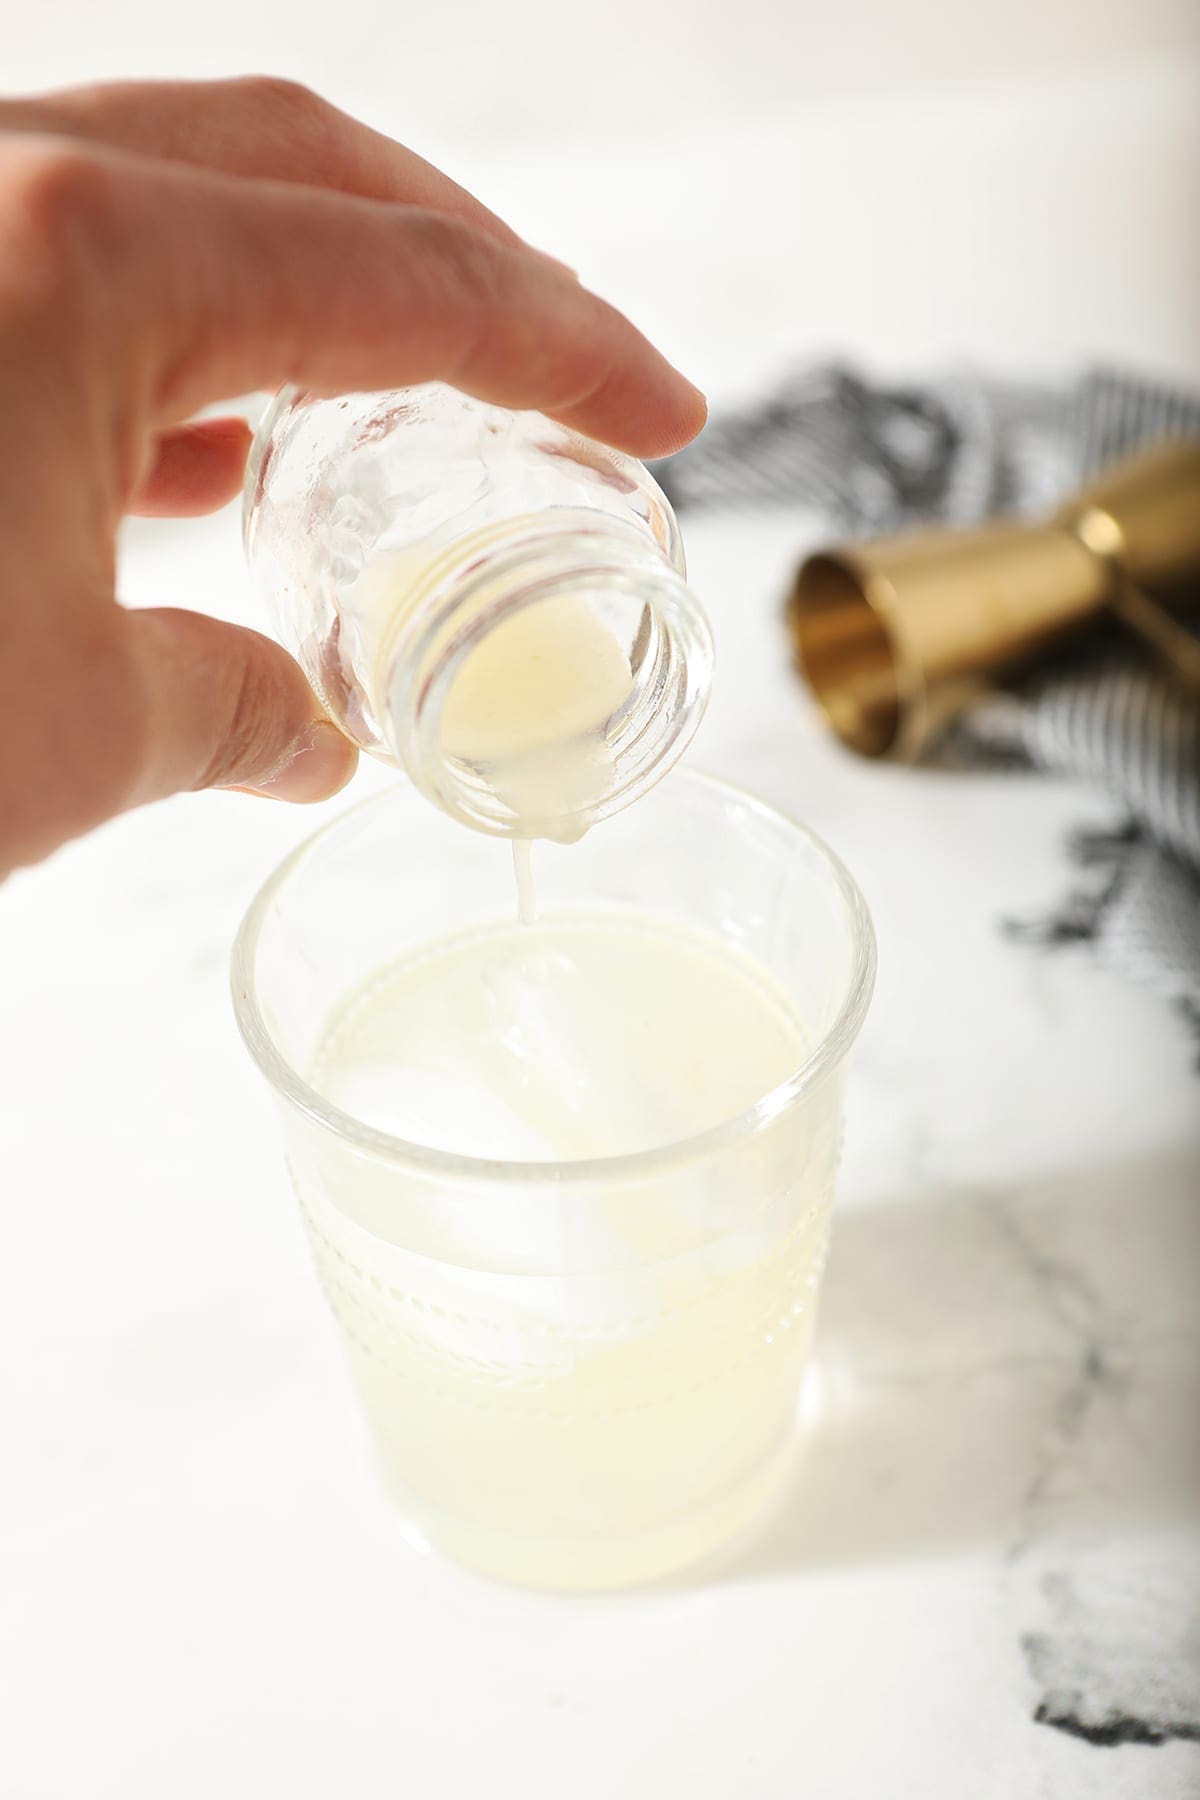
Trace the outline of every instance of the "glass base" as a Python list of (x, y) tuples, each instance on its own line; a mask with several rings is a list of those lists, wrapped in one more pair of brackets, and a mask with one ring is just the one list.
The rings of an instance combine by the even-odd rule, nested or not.
[(546, 1591), (584, 1593), (647, 1585), (708, 1562), (765, 1523), (794, 1470), (798, 1439), (790, 1434), (751, 1474), (699, 1507), (666, 1519), (635, 1535), (562, 1539), (520, 1537), (512, 1533), (489, 1531), (485, 1524), (446, 1516), (426, 1517), (410, 1492), (384, 1476), (385, 1489), (401, 1515), (403, 1537), (415, 1551), (440, 1553), (470, 1571), (507, 1584)]

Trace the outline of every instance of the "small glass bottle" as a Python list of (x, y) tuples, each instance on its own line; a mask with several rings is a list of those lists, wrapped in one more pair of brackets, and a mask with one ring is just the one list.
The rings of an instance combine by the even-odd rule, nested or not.
[(433, 383), (406, 390), (322, 398), (287, 388), (274, 398), (259, 428), (248, 465), (244, 513), (246, 556), (281, 634), (332, 717), (365, 749), (403, 769), (426, 796), (460, 821), (493, 835), (571, 840), (645, 791), (677, 759), (700, 723), (712, 674), (712, 641), (704, 612), (686, 582), (682, 543), (671, 505), (642, 464), (534, 413), (513, 413)]

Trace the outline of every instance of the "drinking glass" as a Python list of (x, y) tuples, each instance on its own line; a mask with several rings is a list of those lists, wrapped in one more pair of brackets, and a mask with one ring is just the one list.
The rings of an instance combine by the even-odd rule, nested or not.
[(403, 784), (348, 811), (293, 853), (255, 898), (234, 947), (233, 984), (240, 1031), (280, 1102), (288, 1160), (323, 1286), (335, 1313), (385, 1480), (412, 1538), (496, 1577), (540, 1587), (580, 1589), (643, 1582), (706, 1556), (751, 1522), (782, 1483), (794, 1455), (798, 1402), (829, 1233), (847, 1060), (872, 994), (875, 954), (869, 914), (851, 875), (815, 835), (753, 798), (707, 776), (680, 771), (574, 846), (535, 845), (538, 914), (547, 919), (615, 910), (713, 938), (760, 965), (798, 1018), (805, 1040), (796, 1068), (749, 1107), (680, 1143), (577, 1161), (508, 1162), (406, 1142), (342, 1111), (308, 1077), (337, 1004), (410, 952), (515, 916), (512, 869), (494, 839), (462, 829)]

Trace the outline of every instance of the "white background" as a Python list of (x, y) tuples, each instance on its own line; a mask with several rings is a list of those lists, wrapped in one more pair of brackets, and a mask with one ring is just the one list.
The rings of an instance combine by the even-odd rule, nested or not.
[[(1092, 1592), (1080, 1569), (1093, 1489), (1151, 1403), (1185, 1403), (1195, 1295), (1196, 1090), (1184, 1034), (1160, 1003), (1075, 959), (1044, 961), (999, 939), (994, 924), (1061, 891), (1064, 830), (1109, 809), (1066, 783), (915, 775), (856, 764), (831, 747), (786, 667), (776, 602), (801, 543), (791, 520), (698, 521), (688, 532), (691, 566), (718, 633), (719, 687), (696, 757), (808, 817), (845, 855), (869, 894), (881, 938), (880, 992), (858, 1056), (842, 1207), (823, 1325), (819, 1416), (795, 1503), (752, 1554), (704, 1585), (586, 1604), (514, 1595), (408, 1555), (375, 1493), (356, 1417), (289, 1199), (268, 1104), (234, 1037), (225, 986), (226, 948), (249, 893), (315, 816), (232, 796), (188, 797), (117, 822), (0, 891), (0, 1794), (7, 1800), (474, 1800), (1183, 1800), (1197, 1790), (1194, 1745), (1099, 1750), (1030, 1722), (1040, 1697), (1021, 1640), (1045, 1622), (1045, 1571)], [(631, 312), (720, 404), (808, 354), (845, 352), (885, 371), (972, 359), (1021, 371), (1103, 357), (1200, 378), (1200, 16), (1181, 0), (1062, 0), (806, 6), (775, 0), (643, 0), (642, 4), (377, 5), (0, 3), (0, 88), (127, 74), (205, 75), (266, 68), (300, 77), (431, 156)], [(229, 513), (199, 525), (132, 528), (122, 566), (125, 595), (255, 617)], [(1181, 1591), (1187, 1566), (1159, 1519), (1133, 1512), (1102, 1545), (1130, 1595)], [(1101, 1351), (1125, 1382), (1068, 1442), (1090, 1353)], [(1151, 1619), (1142, 1661), (1170, 1678), (1169, 1620)]]

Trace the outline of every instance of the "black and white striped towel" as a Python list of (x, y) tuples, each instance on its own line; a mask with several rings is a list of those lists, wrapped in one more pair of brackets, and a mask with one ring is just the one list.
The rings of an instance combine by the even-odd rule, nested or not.
[[(871, 384), (845, 368), (830, 366), (799, 373), (764, 404), (713, 422), (697, 442), (654, 470), (679, 509), (782, 503), (826, 518), (832, 537), (874, 536), (932, 520), (961, 525), (999, 514), (1043, 511), (1114, 458), (1165, 437), (1200, 437), (1200, 398), (1100, 369), (1057, 387), (994, 382), (961, 375), (890, 388)], [(1156, 988), (1184, 1010), (1200, 1033), (1200, 706), (1169, 681), (1138, 647), (1115, 633), (1100, 633), (1019, 681), (979, 700), (934, 755), (944, 760), (1020, 762), (1091, 780), (1110, 795), (1119, 809), (1112, 832), (1079, 834), (1072, 846), (1079, 883), (1052, 918), (1011, 929), (1050, 942), (1090, 939), (1106, 960)]]

